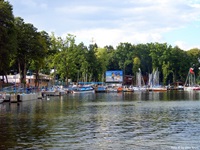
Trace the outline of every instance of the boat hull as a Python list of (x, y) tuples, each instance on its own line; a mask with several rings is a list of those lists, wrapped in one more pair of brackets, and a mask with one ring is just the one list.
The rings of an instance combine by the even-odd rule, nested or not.
[(167, 88), (159, 87), (152, 87), (154, 88), (149, 88), (148, 91), (158, 92), (167, 91)]
[(71, 92), (74, 93), (95, 93), (95, 89), (92, 87), (80, 87), (75, 89)]
[(184, 87), (184, 91), (199, 91), (200, 89), (200, 87)]
[(95, 90), (87, 90), (83, 91), (79, 90), (81, 91), (77, 90), (74, 90), (73, 93), (95, 93)]
[(106, 93), (107, 91), (107, 87), (105, 86), (98, 86), (95, 90), (96, 93)]

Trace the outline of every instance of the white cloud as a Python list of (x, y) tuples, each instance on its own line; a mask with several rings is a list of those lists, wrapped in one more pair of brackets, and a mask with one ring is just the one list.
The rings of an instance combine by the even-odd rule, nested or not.
[(48, 7), (47, 3), (44, 3), (40, 1), (34, 0), (16, 0), (18, 1), (12, 0), (7, 0), (11, 2), (11, 4), (15, 4), (15, 2), (21, 5), (21, 6), (25, 6), (24, 7), (23, 9), (27, 10), (27, 8), (30, 9), (39, 9), (37, 8), (42, 9), (47, 9), (47, 5)]
[[(83, 42), (87, 46), (92, 43), (92, 38), (96, 44), (100, 47), (103, 47), (107, 45), (111, 45), (115, 47), (121, 42), (128, 42), (134, 44), (142, 43), (155, 42), (162, 42), (162, 37), (160, 34), (154, 33), (148, 33), (150, 34), (135, 32), (129, 32), (125, 30), (113, 29), (107, 29), (100, 28), (96, 29), (86, 30), (81, 30), (73, 32), (70, 32), (71, 34), (76, 35), (76, 39), (77, 43)], [(62, 37), (66, 37), (68, 33), (66, 33), (62, 35)]]
[(97, 6), (64, 6), (56, 8), (55, 7), (55, 11), (59, 13), (66, 14), (66, 15), (70, 14), (74, 15), (72, 14), (82, 14), (82, 13), (86, 14), (99, 12), (98, 11), (103, 8), (101, 8)]
[(33, 0), (19, 0), (18, 2), (26, 6), (31, 7), (36, 7), (37, 5), (37, 3)]
[[(145, 0), (141, 1), (126, 1), (119, 7), (115, 8), (111, 6), (107, 6), (104, 12), (102, 6), (94, 7), (95, 9), (92, 9), (93, 7), (84, 5), (84, 7), (77, 6), (72, 13), (78, 12), (82, 18), (80, 24), (81, 25), (80, 29), (76, 28), (72, 28), (67, 32), (76, 35), (77, 41), (82, 41), (88, 45), (93, 37), (97, 44), (101, 47), (106, 45), (110, 45), (117, 46), (121, 42), (129, 42), (135, 44), (139, 43), (158, 42), (167, 42), (162, 35), (166, 32), (177, 29), (182, 28), (194, 20), (200, 15), (198, 11), (193, 7), (182, 0), (176, 0), (178, 1), (170, 0), (166, 0), (162, 1), (158, 0), (153, 1), (151, 0)], [(84, 17), (86, 9), (89, 12), (93, 12), (98, 18), (100, 11), (103, 19), (95, 19), (88, 17)], [(175, 43), (182, 48), (188, 47), (182, 42), (179, 41)], [(78, 22), (76, 17), (74, 21)], [(109, 7), (109, 11), (105, 11), (108, 9)], [(83, 14), (80, 13), (83, 11)], [(67, 8), (63, 9), (66, 10)], [(106, 12), (107, 14), (103, 13)], [(90, 15), (90, 13), (87, 14)]]
[[(191, 23), (200, 19), (200, 10), (199, 12), (200, 5), (199, 1), (191, 0), (142, 0), (138, 1), (134, 0), (103, 0), (99, 1), (89, 0), (81, 1), (83, 0), (61, 0), (57, 1), (41, 0), (10, 0), (15, 6), (19, 6), (18, 13), (21, 17), (32, 22), (39, 29), (50, 31), (52, 28), (57, 35), (66, 35), (67, 32), (76, 36), (76, 41), (83, 41), (87, 46), (93, 37), (99, 46), (111, 45), (115, 46), (122, 42), (140, 43), (155, 42), (171, 42), (178, 41), (177, 43), (181, 45), (180, 39), (173, 39), (173, 41), (163, 41), (166, 39), (163, 35), (168, 32), (173, 33), (173, 30), (179, 29), (187, 26)], [(189, 41), (184, 42), (189, 44)]]
[(189, 48), (189, 47), (186, 42), (182, 41), (177, 41), (173, 44), (175, 44), (175, 46), (177, 46), (182, 49), (184, 50), (188, 50)]
[(196, 48), (200, 49), (200, 44), (198, 45), (192, 45), (184, 41), (176, 41), (174, 44), (174, 46), (177, 46), (183, 50), (187, 50), (186, 51), (191, 49)]

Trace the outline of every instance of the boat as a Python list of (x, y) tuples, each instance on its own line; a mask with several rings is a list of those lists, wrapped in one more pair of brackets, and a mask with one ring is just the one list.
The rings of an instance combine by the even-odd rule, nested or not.
[(49, 90), (42, 91), (42, 95), (49, 96), (59, 96), (59, 91), (52, 89), (47, 89)]
[(136, 72), (136, 85), (131, 88), (135, 91), (146, 91), (147, 89), (145, 84), (144, 79), (141, 72), (141, 70), (139, 67), (138, 72)]
[(94, 93), (95, 91), (95, 89), (91, 86), (79, 86), (81, 87), (77, 87), (72, 90), (72, 93)]
[(5, 98), (6, 97), (2, 94), (0, 94), (0, 103), (3, 103)]
[(110, 85), (107, 87), (107, 91), (110, 92), (117, 92), (117, 88), (119, 87)]
[(96, 83), (95, 92), (98, 93), (104, 93), (108, 92), (108, 86), (104, 84), (103, 80), (104, 82), (104, 74), (102, 74), (102, 82), (96, 82), (95, 85)]
[(155, 86), (153, 87), (149, 90), (156, 92), (167, 91), (167, 88), (162, 86)]
[(107, 91), (108, 92), (122, 92), (123, 90), (124, 89), (120, 86), (108, 86)]
[(174, 83), (168, 85), (167, 88), (169, 90), (184, 90), (184, 83), (183, 83), (179, 81), (178, 82), (174, 82)]
[(103, 93), (107, 92), (107, 86), (102, 85), (98, 85), (95, 89), (95, 92), (98, 93)]
[(118, 87), (117, 90), (117, 92), (122, 92), (123, 90), (123, 88), (122, 87)]
[(186, 91), (196, 91), (200, 90), (200, 87), (198, 86), (185, 86), (184, 89)]
[(133, 86), (132, 88), (135, 92), (137, 91), (144, 92), (142, 91), (147, 91), (147, 89), (144, 85), (143, 87)]
[(133, 90), (132, 86), (127, 87), (129, 86), (123, 86), (123, 92), (134, 92), (134, 88)]
[(42, 95), (49, 96), (59, 96), (63, 95), (67, 93), (63, 88), (63, 87), (56, 86), (52, 86), (52, 87), (42, 90)]
[(196, 91), (200, 90), (200, 86), (196, 84), (196, 80), (195, 75), (194, 68), (191, 67), (188, 72), (188, 73), (184, 86), (184, 90), (187, 91)]
[(147, 90), (150, 91), (159, 92), (163, 91), (167, 91), (167, 87), (163, 86), (162, 87), (159, 83), (159, 72), (157, 68), (153, 73), (149, 74), (149, 84)]

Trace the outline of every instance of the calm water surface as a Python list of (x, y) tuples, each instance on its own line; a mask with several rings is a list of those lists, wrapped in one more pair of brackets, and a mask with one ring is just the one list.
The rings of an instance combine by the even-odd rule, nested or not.
[(109, 93), (87, 94), (71, 94), (60, 97), (50, 97), (50, 100), (37, 100), (22, 102), (18, 105), (15, 103), (6, 103), (0, 104), (0, 149), (79, 149), (88, 150), (127, 149), (146, 150), (184, 149), (200, 149), (200, 92), (167, 91), (169, 92), (158, 92), (142, 93), (138, 92), (132, 93)]

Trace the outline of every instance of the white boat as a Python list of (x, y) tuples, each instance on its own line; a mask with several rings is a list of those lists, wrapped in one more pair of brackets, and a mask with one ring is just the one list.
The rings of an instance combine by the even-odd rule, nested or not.
[(123, 92), (134, 92), (134, 88), (133, 90), (132, 86), (127, 87), (129, 86), (123, 86)]
[(4, 102), (5, 96), (2, 94), (0, 94), (0, 103)]
[(108, 86), (107, 89), (108, 92), (117, 92), (117, 87), (113, 86)]
[(187, 91), (195, 91), (200, 90), (200, 86), (196, 84), (196, 80), (194, 70), (193, 68), (190, 68), (188, 72), (188, 73), (184, 86), (184, 90)]
[(159, 92), (160, 90), (160, 92), (163, 91), (167, 91), (167, 87), (158, 86), (154, 86), (154, 87), (149, 88), (149, 91)]
[(123, 90), (122, 86), (108, 86), (107, 91), (108, 92), (122, 92)]
[(59, 96), (59, 94), (60, 96), (59, 91), (53, 90), (49, 90), (41, 92), (44, 94), (42, 95), (51, 96)]
[(149, 74), (149, 82), (147, 90), (150, 91), (156, 91), (154, 92), (159, 91), (167, 91), (167, 87), (161, 86), (159, 82), (159, 72), (157, 68), (152, 74)]
[(196, 91), (200, 90), (200, 86), (187, 86), (189, 87), (185, 86), (184, 89), (186, 91)]
[(144, 85), (144, 87), (133, 86), (132, 88), (135, 92), (138, 91), (147, 91), (147, 89)]
[(66, 94), (66, 91), (62, 88), (64, 87), (57, 86), (53, 86), (50, 88), (46, 89), (42, 91), (42, 94), (48, 96), (60, 96)]
[(72, 91), (72, 93), (94, 93), (95, 91), (95, 89), (91, 86), (79, 86), (81, 87), (74, 88)]
[(3, 103), (4, 101), (4, 99), (2, 98), (0, 98), (0, 103)]
[(134, 86), (131, 88), (135, 91), (146, 91), (147, 90), (146, 87), (143, 77), (141, 71), (140, 67), (138, 70), (138, 72), (136, 72), (136, 86)]

